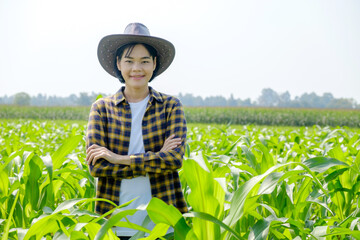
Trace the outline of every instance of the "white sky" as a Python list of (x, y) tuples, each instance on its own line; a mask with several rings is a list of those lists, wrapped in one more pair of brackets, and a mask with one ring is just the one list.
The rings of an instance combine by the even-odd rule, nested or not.
[(336, 97), (354, 98), (360, 104), (360, 1), (356, 0), (219, 0), (97, 0), (0, 0), (0, 96), (9, 95), (24, 91), (32, 95), (40, 93), (50, 95), (67, 96), (73, 93), (88, 92), (114, 93), (121, 85), (118, 81), (103, 70), (97, 59), (97, 44), (104, 35), (122, 33), (126, 25), (131, 22), (142, 22), (149, 28), (152, 35), (164, 38), (172, 42), (176, 48), (176, 57), (169, 69), (150, 84), (159, 91), (171, 94), (188, 93), (205, 97), (219, 95), (229, 97), (231, 93), (237, 98), (254, 100), (260, 95), (263, 88), (271, 88), (279, 93), (289, 91), (292, 97), (311, 92), (321, 95), (325, 92), (330, 92)]

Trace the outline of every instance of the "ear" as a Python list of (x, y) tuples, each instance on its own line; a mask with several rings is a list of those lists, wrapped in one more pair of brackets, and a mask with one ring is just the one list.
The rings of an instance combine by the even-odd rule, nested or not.
[(153, 59), (154, 64), (153, 67), (153, 71), (156, 69), (157, 57), (154, 57), (154, 61)]
[(116, 62), (117, 60), (116, 64), (119, 71), (121, 72), (121, 68), (120, 61), (121, 61), (117, 56), (116, 58)]

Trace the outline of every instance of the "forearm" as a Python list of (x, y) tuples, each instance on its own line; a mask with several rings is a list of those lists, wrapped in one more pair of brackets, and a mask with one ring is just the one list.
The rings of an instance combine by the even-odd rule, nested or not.
[(148, 152), (141, 154), (130, 155), (131, 160), (131, 164), (130, 166), (134, 174), (138, 174), (143, 175), (147, 173), (161, 173), (169, 171), (175, 171), (182, 167), (183, 152), (183, 147), (180, 148), (163, 152)]
[(128, 178), (133, 176), (130, 167), (130, 157), (125, 155), (117, 154), (111, 151), (105, 147), (100, 146), (96, 144), (94, 144), (87, 148), (86, 154), (87, 152), (86, 160), (90, 168), (90, 172), (93, 176), (98, 177), (110, 177), (108, 176), (117, 177)]
[(118, 155), (118, 157), (117, 162), (112, 163), (108, 161), (105, 159), (99, 159), (94, 165), (90, 165), (90, 172), (93, 177), (106, 177), (127, 178), (133, 178), (134, 176), (132, 169), (131, 171), (130, 162), (130, 156), (120, 155)]

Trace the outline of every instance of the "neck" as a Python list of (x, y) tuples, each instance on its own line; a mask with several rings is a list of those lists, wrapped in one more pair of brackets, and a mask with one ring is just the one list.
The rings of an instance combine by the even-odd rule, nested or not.
[(124, 95), (128, 102), (138, 102), (142, 100), (147, 97), (149, 93), (149, 89), (148, 87), (144, 88), (136, 89), (125, 86)]

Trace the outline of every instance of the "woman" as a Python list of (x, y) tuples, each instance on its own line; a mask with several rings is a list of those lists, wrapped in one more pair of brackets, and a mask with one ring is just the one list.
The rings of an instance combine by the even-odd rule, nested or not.
[[(147, 84), (169, 67), (175, 56), (175, 48), (169, 41), (151, 36), (145, 25), (138, 23), (131, 23), (126, 28), (123, 34), (110, 35), (103, 38), (100, 42), (98, 48), (98, 57), (101, 65), (107, 72), (125, 84), (118, 92), (111, 96), (97, 100), (92, 106), (90, 113), (87, 134), (87, 155), (86, 160), (89, 165), (92, 176), (98, 177), (97, 197), (109, 199), (119, 205), (138, 197), (130, 207), (135, 208), (141, 204), (147, 204), (152, 197), (158, 197), (167, 203), (175, 206), (182, 212), (187, 212), (187, 207), (183, 195), (177, 170), (182, 166), (187, 128), (182, 105), (177, 98), (156, 91)], [(102, 214), (111, 209), (111, 205), (100, 200), (96, 205), (96, 211)], [(130, 221), (140, 225), (147, 214), (138, 211)], [(136, 232), (129, 229), (118, 229), (117, 235), (131, 237)]]

